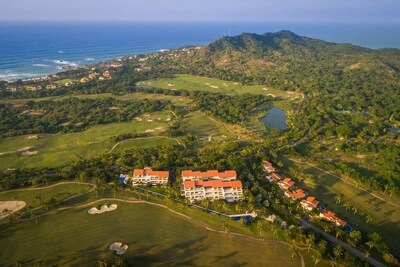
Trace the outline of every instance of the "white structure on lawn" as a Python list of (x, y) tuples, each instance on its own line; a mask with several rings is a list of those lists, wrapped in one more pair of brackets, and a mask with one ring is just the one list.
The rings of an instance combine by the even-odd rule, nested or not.
[(186, 170), (182, 172), (182, 195), (184, 196), (192, 202), (196, 201), (200, 201), (205, 198), (212, 200), (221, 199), (227, 200), (229, 202), (233, 202), (241, 200), (243, 196), (242, 182), (235, 179), (237, 176), (236, 171), (232, 170), (223, 172), (218, 172), (217, 170), (213, 170), (204, 172)]
[(168, 181), (169, 176), (169, 172), (167, 171), (155, 171), (150, 168), (147, 167), (143, 169), (134, 169), (132, 173), (132, 176), (128, 176), (127, 178), (132, 180), (132, 185), (141, 185), (151, 183), (152, 185), (161, 184), (166, 184)]

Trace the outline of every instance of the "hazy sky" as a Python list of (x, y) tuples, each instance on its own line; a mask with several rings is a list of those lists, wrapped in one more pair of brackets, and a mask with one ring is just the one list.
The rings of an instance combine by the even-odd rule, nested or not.
[(0, 20), (143, 20), (147, 21), (162, 20), (202, 21), (209, 20), (234, 21), (255, 21), (316, 22), (320, 21), (339, 22), (395, 22), (400, 23), (400, 0), (0, 0)]

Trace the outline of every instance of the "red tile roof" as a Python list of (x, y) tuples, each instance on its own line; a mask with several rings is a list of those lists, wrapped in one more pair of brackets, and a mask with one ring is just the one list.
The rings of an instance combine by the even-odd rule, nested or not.
[(217, 170), (210, 170), (203, 172), (199, 171), (186, 170), (182, 171), (182, 177), (188, 177), (207, 178), (226, 178), (237, 177), (237, 174), (235, 170), (228, 170), (224, 172), (220, 172)]
[(273, 174), (269, 174), (271, 175), (272, 179), (279, 181), (283, 179), (283, 177), (275, 173), (271, 173)]
[(242, 188), (242, 184), (241, 181), (204, 181), (201, 180), (197, 181), (184, 181), (183, 184), (184, 188), (204, 187), (223, 188)]
[(309, 204), (313, 206), (313, 207), (317, 207), (319, 205), (319, 201), (316, 200), (315, 197), (309, 196), (305, 201)]
[(345, 226), (347, 224), (346, 221), (343, 220), (338, 217), (337, 217), (335, 213), (327, 210), (324, 210), (320, 212), (324, 217), (333, 222), (340, 225), (341, 226)]
[(133, 172), (133, 176), (143, 176), (148, 175), (157, 176), (162, 179), (167, 179), (169, 176), (169, 172), (167, 171), (154, 171), (150, 168), (146, 168), (142, 169), (134, 169)]
[(293, 199), (300, 199), (305, 197), (306, 196), (305, 192), (301, 189), (298, 189), (292, 192), (290, 191), (286, 191), (285, 194), (289, 197)]

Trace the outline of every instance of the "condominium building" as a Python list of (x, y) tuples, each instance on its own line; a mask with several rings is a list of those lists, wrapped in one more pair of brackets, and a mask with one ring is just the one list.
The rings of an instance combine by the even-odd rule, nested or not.
[(134, 169), (132, 173), (132, 176), (128, 177), (132, 180), (132, 184), (134, 185), (138, 185), (150, 183), (153, 185), (160, 184), (166, 184), (168, 181), (169, 176), (169, 172), (167, 171), (155, 171), (150, 168), (147, 167), (143, 169)]
[(229, 170), (224, 172), (220, 172), (217, 170), (211, 170), (203, 172), (197, 171), (186, 170), (182, 172), (182, 195), (189, 199), (192, 202), (201, 200), (207, 198), (211, 200), (220, 199), (224, 199), (230, 202), (238, 201), (242, 199), (243, 195), (242, 185), (241, 181), (236, 180), (237, 174), (235, 170)]

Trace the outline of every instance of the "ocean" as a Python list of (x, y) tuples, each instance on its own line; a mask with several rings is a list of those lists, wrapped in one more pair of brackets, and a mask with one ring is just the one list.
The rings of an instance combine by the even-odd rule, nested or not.
[(126, 55), (131, 55), (154, 52), (163, 49), (168, 49), (191, 45), (204, 45), (224, 35), (235, 35), (245, 32), (261, 33), (288, 30), (300, 35), (341, 43), (351, 43), (371, 48), (400, 48), (400, 25), (389, 25), (385, 24), (373, 25), (335, 23), (337, 24), (285, 23), (256, 22), (251, 23), (227, 22), (201, 23), (155, 22), (151, 23), (137, 22), (121, 22), (115, 23), (105, 22), (0, 22), (0, 80), (12, 81), (17, 79), (38, 77), (60, 72), (63, 65), (69, 65), (73, 66), (89, 64)]

